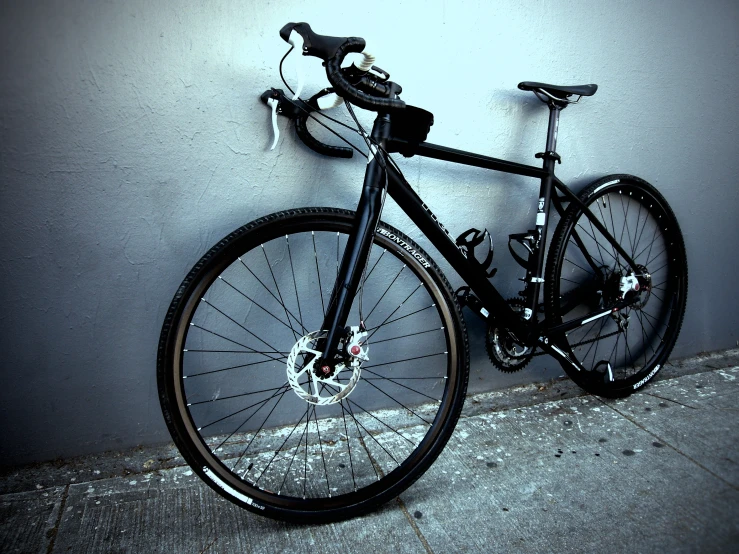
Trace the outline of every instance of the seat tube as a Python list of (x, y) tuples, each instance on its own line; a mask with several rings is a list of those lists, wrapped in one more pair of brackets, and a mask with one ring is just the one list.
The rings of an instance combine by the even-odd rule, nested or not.
[(360, 197), (352, 230), (348, 238), (335, 285), (331, 297), (322, 328), (327, 334), (322, 356), (324, 360), (331, 360), (341, 338), (355, 296), (359, 287), (363, 272), (368, 259), (375, 231), (379, 223), (386, 192), (385, 157), (384, 151), (389, 129), (389, 116), (379, 114), (375, 121), (371, 137), (383, 148), (371, 147), (369, 160), (366, 168), (362, 193)]
[(543, 275), (545, 248), (547, 237), (548, 220), (550, 211), (555, 164), (559, 157), (556, 153), (556, 147), (560, 112), (562, 107), (550, 102), (549, 122), (545, 152), (541, 156), (543, 160), (543, 168), (548, 173), (541, 181), (537, 210), (535, 229), (536, 233), (535, 254), (529, 257), (529, 265), (527, 269), (526, 304), (527, 316), (530, 317), (536, 314), (540, 287), (544, 280)]

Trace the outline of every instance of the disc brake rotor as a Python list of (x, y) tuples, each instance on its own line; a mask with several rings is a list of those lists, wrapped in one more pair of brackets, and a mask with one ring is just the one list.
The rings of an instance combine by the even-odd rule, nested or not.
[(291, 350), (287, 360), (287, 376), (288, 382), (295, 393), (302, 399), (311, 404), (318, 405), (329, 405), (339, 402), (353, 391), (359, 380), (361, 372), (361, 362), (367, 359), (367, 347), (362, 348), (357, 339), (347, 341), (350, 354), (346, 361), (337, 361), (332, 364), (321, 365), (321, 353), (316, 344), (326, 337), (326, 331), (316, 331), (306, 335), (298, 340)]

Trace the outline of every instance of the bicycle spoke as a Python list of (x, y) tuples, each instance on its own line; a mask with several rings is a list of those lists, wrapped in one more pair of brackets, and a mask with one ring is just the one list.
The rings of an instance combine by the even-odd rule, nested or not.
[[(351, 412), (354, 420), (356, 424), (364, 429), (365, 435), (373, 439), (382, 450), (399, 466), (400, 464), (390, 452), (382, 445), (372, 433), (368, 431), (364, 425), (357, 419), (352, 410)], [(366, 413), (371, 416), (377, 419), (374, 415), (354, 403), (358, 407)], [(365, 444), (364, 446), (370, 460), (373, 461), (373, 459)], [(351, 406), (352, 402), (347, 399), (347, 406), (351, 411)], [(377, 468), (375, 467), (375, 471), (379, 480), (380, 476), (377, 473)], [(402, 438), (407, 439), (398, 433)], [(379, 422), (384, 424), (384, 423), (378, 419)], [(374, 463), (371, 465), (375, 466)], [(392, 428), (389, 429), (393, 430)]]
[[(196, 429), (200, 431), (245, 411), (255, 406), (264, 404), (279, 394), (283, 394), (288, 390), (284, 385), (279, 389), (286, 389), (281, 393), (277, 392), (265, 400), (251, 404), (251, 405), (236, 411), (226, 416), (224, 416), (207, 424), (201, 426)], [(225, 441), (218, 446), (220, 447), (247, 422), (249, 418), (243, 423), (224, 440)]]
[(635, 250), (635, 246), (632, 241), (631, 235), (628, 225), (627, 227), (628, 215), (631, 205), (629, 201), (624, 208), (623, 196), (619, 194), (618, 196), (619, 198), (624, 216), (623, 224), (621, 234), (619, 238), (619, 243), (622, 244), (623, 240), (624, 231), (626, 231), (627, 235), (628, 244), (632, 245), (630, 252), (632, 255)]
[(371, 344), (376, 345), (385, 342), (396, 340), (418, 335), (430, 333), (435, 331), (439, 331), (445, 329), (442, 327), (438, 328), (432, 329), (427, 330), (398, 336), (380, 340), (379, 341), (375, 341)]
[(386, 251), (384, 248), (382, 252), (380, 255), (373, 265), (372, 267), (367, 274), (364, 280), (369, 279), (369, 278), (374, 270), (377, 266), (380, 261), (383, 257), (385, 255)]
[[(641, 255), (648, 251), (647, 257), (647, 261), (644, 265), (648, 265), (656, 258), (668, 250), (666, 244), (663, 249), (657, 254), (652, 259), (651, 254), (651, 249), (653, 248), (656, 236), (633, 258), (638, 259)], [(655, 235), (659, 229), (655, 225)]]
[(620, 265), (618, 258), (608, 251), (605, 246), (601, 245), (600, 241), (597, 240), (594, 235), (596, 230), (592, 226), (592, 222), (588, 221), (588, 222), (593, 230), (593, 234), (590, 234), (579, 222), (577, 226), (587, 235), (594, 241), (598, 250), (600, 256), (600, 260), (603, 265), (605, 265), (603, 257), (603, 252), (601, 248), (616, 262)]
[[(608, 359), (610, 364), (610, 360), (612, 360), (614, 354), (617, 350), (618, 344), (621, 337), (621, 335), (618, 335), (612, 351)], [(610, 365), (615, 368), (618, 365), (614, 363)]]
[[(645, 311), (641, 312), (645, 319), (643, 320), (650, 324), (650, 326), (660, 340), (660, 342), (664, 340), (657, 330), (655, 324), (656, 323), (658, 323), (657, 319), (653, 316), (649, 314)], [(651, 320), (654, 320), (655, 323), (653, 323)]]
[[(285, 391), (280, 394), (277, 401), (265, 418), (256, 433), (254, 434), (235, 464), (231, 468), (232, 471), (235, 471), (235, 469), (243, 458), (251, 445), (256, 438), (263, 429), (264, 425), (271, 415), (284, 396), (285, 392), (289, 391), (289, 386)], [(262, 408), (260, 407), (250, 418), (258, 412)], [(268, 401), (272, 399), (272, 396)]]
[(448, 354), (448, 351), (441, 352), (432, 354), (418, 356), (394, 361), (390, 362), (385, 362), (381, 364), (377, 364), (373, 365), (363, 366), (363, 369), (366, 369), (374, 367), (380, 367), (407, 362), (410, 361)]
[[(417, 291), (421, 288), (421, 284), (419, 284), (399, 305), (394, 311), (389, 314), (381, 324), (374, 328), (373, 332), (369, 334), (365, 340), (368, 341), (381, 327), (387, 323), (389, 318), (393, 316), (415, 293)], [(422, 311), (422, 309), (418, 311)]]
[[(415, 393), (430, 399), (436, 402), (440, 402), (440, 400), (420, 392), (410, 387), (397, 382), (395, 378), (390, 378), (377, 373), (365, 368), (363, 368), (363, 370), (378, 377), (374, 378), (370, 378), (364, 377), (363, 379), (367, 381), (380, 380), (386, 380)], [(435, 379), (439, 380), (441, 378), (424, 378), (427, 379)]]
[(431, 425), (431, 423), (419, 415), (413, 410), (405, 405), (395, 398), (390, 395), (386, 392), (381, 389), (376, 385), (370, 381), (368, 381), (369, 384), (384, 395), (386, 396), (406, 410), (406, 411), (411, 413), (420, 419), (426, 424)]
[[(645, 265), (649, 265), (662, 255), (666, 253), (667, 250), (666, 245), (663, 249), (652, 257), (650, 257), (651, 253), (651, 249), (650, 247), (650, 251), (647, 256), (647, 261)], [(669, 263), (669, 260), (667, 260), (667, 263)]]
[[(634, 360), (634, 358), (629, 347), (628, 340), (628, 327), (627, 327), (624, 332), (625, 353), (628, 352), (628, 359), (630, 360)], [(634, 365), (632, 361), (632, 368), (633, 366)]]
[[(612, 233), (613, 230), (609, 231), (607, 224), (607, 220), (604, 215), (599, 202), (596, 201), (596, 206), (598, 207), (601, 217), (601, 221), (607, 232), (608, 231)], [(616, 262), (620, 267), (620, 262), (618, 256), (618, 254), (614, 255), (612, 254), (613, 250), (613, 246), (609, 244), (610, 249), (611, 247), (611, 252), (607, 251), (605, 245), (603, 248)], [(595, 230), (591, 221), (588, 220), (593, 236), (595, 235)], [(600, 243), (595, 239), (594, 239), (599, 247), (599, 253), (600, 251)], [(602, 259), (602, 252), (601, 254), (601, 261)], [(609, 200), (609, 206), (610, 204), (610, 198)]]
[[(655, 291), (655, 288), (651, 286), (650, 291), (651, 296), (652, 296), (657, 299), (661, 302), (664, 302), (663, 298), (662, 298), (657, 294), (653, 291)], [(660, 290), (661, 289), (656, 289), (656, 290)]]
[(400, 275), (407, 266), (403, 265), (397, 275), (393, 279), (381, 296), (380, 298), (370, 311), (370, 313), (363, 320), (368, 321), (374, 311), (390, 289), (396, 281)]
[[(263, 469), (259, 476), (254, 483), (256, 485), (272, 463), (275, 459), (278, 454), (282, 449), (292, 435), (295, 430), (302, 421), (302, 415), (283, 442), (280, 446), (275, 452), (271, 459)], [(308, 412), (308, 408), (306, 408), (306, 413)]]
[(356, 402), (351, 401), (347, 398), (349, 405), (353, 404), (363, 411), (365, 413), (389, 429), (405, 440), (413, 446), (415, 447), (415, 444), (409, 439), (393, 428), (389, 425), (378, 418), (372, 412), (368, 411), (361, 406)]
[(295, 331), (290, 322), (290, 318), (286, 307), (280, 290), (273, 272), (271, 264), (269, 260), (263, 243), (261, 247), (268, 268), (276, 289), (279, 298), (279, 302), (283, 308), (290, 328), (293, 334), (296, 341), (300, 335)]
[(665, 268), (670, 264), (669, 260), (666, 260), (665, 264), (664, 264), (655, 270), (650, 273), (653, 275), (657, 273)]
[[(643, 343), (647, 346), (649, 346), (649, 342), (641, 315), (638, 310), (636, 312), (636, 316), (639, 321), (640, 325), (640, 329), (642, 334)], [(644, 355), (644, 366), (647, 366), (646, 348), (643, 349)]]
[(318, 285), (320, 294), (323, 316), (325, 317), (326, 312), (325, 307), (319, 269), (318, 258), (315, 240), (315, 235), (313, 231), (311, 231), (313, 246), (316, 271), (318, 278)]
[(326, 480), (328, 497), (331, 498), (331, 491), (329, 482), (328, 477), (328, 471), (326, 467), (325, 458), (323, 451), (319, 425), (315, 405), (313, 410), (315, 425), (316, 423), (316, 430), (318, 438), (319, 447), (323, 464), (324, 469), (324, 473)]
[[(219, 277), (220, 280), (225, 283), (238, 293), (251, 302), (274, 319), (284, 326), (290, 329), (297, 338), (294, 328), (290, 324), (286, 323), (277, 316), (265, 308), (260, 304), (238, 289), (225, 279), (220, 276)], [(286, 316), (289, 322), (289, 319), (288, 313), (286, 309)]]
[[(636, 242), (638, 244), (640, 243), (648, 220), (650, 216), (649, 212), (647, 210), (644, 223), (640, 232), (639, 231), (639, 236)], [(650, 239), (650, 244), (652, 244), (656, 237), (656, 233), (660, 227), (655, 223), (654, 228), (655, 226), (655, 233), (654, 231), (651, 241)], [(640, 210), (644, 207), (639, 201)], [(637, 222), (637, 229), (638, 227), (638, 220)]]
[[(267, 354), (263, 352), (257, 351), (239, 342), (220, 334), (193, 323), (190, 323), (191, 326), (218, 337), (237, 345), (250, 350), (251, 351), (247, 353), (261, 354), (270, 359), (267, 361), (278, 361), (282, 358), (276, 358)], [(194, 350), (184, 349), (183, 352), (194, 352), (198, 350)]]
[[(262, 286), (276, 301), (282, 305), (285, 309), (289, 315), (287, 320), (290, 321), (290, 316), (297, 322), (299, 322), (304, 331), (307, 333), (307, 331), (300, 320), (286, 308), (285, 304), (276, 296), (274, 294), (263, 282), (246, 264), (239, 256), (238, 260), (242, 265)], [(302, 320), (302, 314), (301, 317)]]
[[(615, 225), (613, 218), (613, 211), (611, 207), (612, 203), (610, 197), (609, 198), (608, 207), (608, 211), (610, 216), (611, 224), (611, 232), (610, 230), (611, 235), (615, 237), (616, 232)], [(612, 242), (608, 241), (611, 248), (616, 257), (618, 265), (621, 266), (620, 259), (619, 255)], [(606, 226), (606, 230), (608, 230), (607, 225)]]
[[(637, 312), (637, 316), (640, 322), (643, 333), (645, 336), (645, 344), (654, 352), (655, 350), (648, 339), (646, 337), (646, 331), (645, 327), (644, 322), (645, 321), (641, 312)], [(645, 361), (646, 359), (646, 350), (645, 352)], [(649, 323), (648, 320), (647, 323)], [(651, 327), (651, 322), (650, 325)], [(646, 366), (646, 361), (645, 364)]]
[[(589, 270), (576, 263), (566, 257), (565, 257), (564, 261), (565, 261), (578, 268), (588, 274), (592, 274), (594, 277), (596, 276), (594, 272), (589, 271)], [(573, 282), (575, 281), (570, 281)]]
[(346, 418), (346, 413), (342, 400), (339, 402), (342, 412), (342, 417), (344, 425), (346, 440), (347, 448), (349, 459), (350, 468), (354, 487), (354, 491), (358, 490), (355, 476), (350, 443), (350, 438), (347, 425)]
[[(239, 327), (258, 340), (273, 350), (277, 350), (276, 348), (265, 341), (259, 337), (251, 331), (242, 325), (209, 302), (204, 298), (200, 300), (214, 309)], [(236, 342), (237, 341), (230, 341), (241, 346), (247, 348), (246, 346)], [(191, 325), (197, 325), (191, 323)], [(201, 327), (201, 329), (206, 330)]]
[(267, 392), (275, 391), (279, 390), (284, 387), (275, 387), (277, 388), (264, 389), (247, 393), (232, 395), (221, 397), (195, 402), (187, 403), (187, 407), (203, 404), (215, 402), (252, 395)]
[[(258, 351), (247, 346), (248, 350), (224, 350), (202, 349), (183, 349), (183, 352), (208, 353), (224, 353), (251, 354), (261, 354), (266, 356), (272, 354), (281, 356), (280, 360), (281, 359), (285, 359), (287, 354), (286, 352), (272, 351)], [(275, 361), (272, 359), (268, 360), (264, 360), (261, 362), (271, 361)]]
[[(367, 331), (371, 331), (372, 330), (376, 331), (383, 326), (387, 326), (400, 320), (417, 314), (421, 312), (430, 309), (436, 305), (433, 304), (417, 310), (411, 313), (397, 318), (393, 320), (384, 322), (379, 325), (375, 327), (368, 328)], [(368, 338), (371, 336), (369, 334)]]
[(593, 355), (594, 361), (597, 355), (597, 350), (599, 342), (599, 338), (602, 336), (602, 332), (606, 322), (606, 318), (600, 318), (600, 322), (599, 320), (595, 320), (590, 328), (582, 337), (587, 337), (589, 333), (598, 323), (600, 323), (600, 327), (595, 337), (588, 348), (588, 349), (582, 357), (583, 360), (586, 360), (592, 348), (595, 347), (595, 351)]
[(234, 369), (244, 368), (265, 363), (269, 363), (275, 361), (283, 361), (287, 359), (286, 355), (285, 357), (281, 358), (278, 360), (271, 359), (263, 360), (246, 364), (243, 364), (214, 370), (210, 370), (198, 373), (187, 375), (183, 375), (183, 379), (195, 377), (217, 373)]
[[(643, 232), (644, 227), (642, 227), (642, 231), (639, 233), (639, 222), (641, 218), (641, 212), (644, 206), (638, 201), (639, 206), (639, 210), (637, 214), (637, 223), (634, 235), (634, 241), (632, 245), (631, 252), (635, 252), (638, 244), (640, 243)], [(646, 224), (646, 217), (645, 222)], [(636, 259), (636, 257), (633, 258)]]
[(285, 238), (287, 246), (292, 276), (295, 292), (297, 306), (298, 308), (300, 325), (304, 332), (306, 332), (306, 328), (303, 324), (302, 312), (298, 295), (297, 285), (294, 268), (291, 252), (288, 236), (286, 234)]
[[(308, 412), (310, 408), (310, 405), (306, 410), (305, 414), (306, 418), (306, 423), (300, 438), (296, 446), (292, 457), (284, 476), (283, 480), (278, 489), (278, 496), (281, 492), (281, 491), (285, 484), (288, 475), (296, 456), (300, 446), (302, 443), (303, 436), (306, 434), (308, 424), (307, 421)], [(298, 421), (298, 425), (302, 423), (302, 415)]]
[[(364, 440), (359, 429), (360, 425), (351, 408), (347, 401), (347, 409), (349, 412), (357, 430), (358, 441), (364, 449), (367, 456), (370, 461), (370, 465), (372, 466), (376, 476), (376, 478), (379, 482), (380, 477), (377, 471), (377, 468), (373, 461), (372, 457)], [(343, 405), (346, 399), (342, 399), (340, 403)], [(376, 442), (376, 439), (370, 434), (369, 436), (373, 438)], [(389, 454), (392, 459), (392, 457), (388, 452), (388, 456)]]

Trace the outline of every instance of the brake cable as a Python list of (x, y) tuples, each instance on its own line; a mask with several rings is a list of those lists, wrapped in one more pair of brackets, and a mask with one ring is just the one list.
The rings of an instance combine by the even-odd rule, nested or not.
[[(314, 113), (307, 110), (298, 104), (294, 104), (309, 117), (325, 128), (351, 147), (360, 154), (368, 159), (368, 155), (363, 152), (351, 142), (337, 132), (315, 117)], [(280, 61), (279, 68), (280, 76), (284, 84), (289, 91), (294, 94), (294, 92), (285, 79), (283, 72), (283, 62), (292, 51), (295, 48), (291, 46), (290, 48)], [(342, 122), (335, 119), (327, 115), (322, 112), (318, 111), (321, 116), (356, 133), (362, 135), (359, 131)]]

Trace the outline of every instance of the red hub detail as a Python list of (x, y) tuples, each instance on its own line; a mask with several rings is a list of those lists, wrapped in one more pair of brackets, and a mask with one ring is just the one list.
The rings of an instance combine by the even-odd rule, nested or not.
[(361, 350), (359, 346), (357, 345), (353, 345), (350, 350), (352, 355), (356, 356), (360, 354)]
[(325, 374), (323, 375), (330, 375), (331, 371), (331, 367), (327, 365), (325, 365), (321, 367), (321, 371)]

